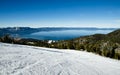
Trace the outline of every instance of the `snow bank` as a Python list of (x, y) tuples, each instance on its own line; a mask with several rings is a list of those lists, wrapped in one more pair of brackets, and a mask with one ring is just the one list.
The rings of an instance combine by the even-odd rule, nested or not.
[(17, 45), (10, 44), (0, 43), (0, 75), (120, 75), (120, 61), (112, 59), (102, 57), (94, 54), (81, 51), (67, 50), (52, 49), (48, 48), (36, 47), (31, 46)]

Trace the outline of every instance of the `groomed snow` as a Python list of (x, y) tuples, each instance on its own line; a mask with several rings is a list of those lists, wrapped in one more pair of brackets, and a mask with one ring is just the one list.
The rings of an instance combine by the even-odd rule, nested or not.
[(102, 57), (101, 56), (86, 52), (81, 51), (69, 50), (63, 50), (47, 48), (38, 47), (28, 46), (20, 45), (16, 45), (10, 44), (0, 43), (0, 75), (120, 75), (120, 61), (108, 58)]

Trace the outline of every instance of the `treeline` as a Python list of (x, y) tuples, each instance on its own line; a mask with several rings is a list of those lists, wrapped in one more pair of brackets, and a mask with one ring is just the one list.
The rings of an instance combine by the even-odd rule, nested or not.
[(53, 41), (49, 42), (49, 40), (41, 40), (29, 39), (25, 39), (13, 38), (8, 35), (6, 35), (0, 38), (0, 42), (12, 43), (17, 44), (30, 45), (34, 46), (47, 47), (52, 48), (67, 49), (72, 49), (84, 51), (84, 50), (90, 52), (92, 52), (98, 54), (102, 56), (108, 57), (120, 60), (120, 29), (118, 30), (117, 30), (111, 33), (105, 35), (103, 34), (98, 34), (87, 36), (82, 37), (70, 40), (57, 41)]
[(15, 44), (27, 45), (36, 46), (45, 47), (49, 47), (49, 44), (47, 40), (41, 40), (31, 39), (27, 39), (15, 38), (11, 37), (8, 33), (7, 35), (5, 35), (1, 37), (0, 38), (0, 42), (8, 43)]
[(119, 33), (116, 34), (116, 30), (115, 32), (115, 36), (114, 33), (105, 35), (101, 34), (97, 34), (89, 36), (87, 36), (71, 40), (61, 41), (53, 43), (53, 46), (51, 46), (57, 48), (62, 49), (73, 49), (80, 50), (85, 51), (83, 50), (90, 52), (92, 52), (98, 54), (102, 56), (113, 58), (118, 59), (120, 60), (120, 37), (117, 36), (120, 36), (120, 31), (119, 29)]
[(56, 43), (57, 42), (53, 43), (54, 44), (50, 47), (54, 48), (65, 49), (72, 49), (84, 51), (92, 52), (98, 54), (102, 56), (113, 58), (118, 59), (120, 60), (120, 44), (111, 42), (110, 41), (102, 42), (104, 41), (99, 41), (95, 43), (83, 42), (85, 43), (78, 42), (76, 42), (80, 40), (73, 41), (72, 39), (72, 41), (68, 41), (64, 42), (63, 41)]

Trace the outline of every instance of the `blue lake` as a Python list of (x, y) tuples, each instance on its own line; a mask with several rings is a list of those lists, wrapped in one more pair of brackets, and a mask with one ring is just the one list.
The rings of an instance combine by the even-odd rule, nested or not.
[(59, 31), (43, 31), (34, 33), (27, 35), (21, 36), (24, 38), (30, 38), (42, 40), (67, 40), (79, 37), (88, 35), (97, 34), (106, 34), (111, 32), (114, 30), (61, 30)]

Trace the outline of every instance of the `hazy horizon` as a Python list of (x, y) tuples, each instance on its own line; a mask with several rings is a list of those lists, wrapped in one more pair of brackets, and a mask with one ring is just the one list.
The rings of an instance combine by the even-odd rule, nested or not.
[[(60, 27), (61, 26), (57, 27), (49, 26), (50, 27), (46, 26), (44, 27), (28, 27), (30, 28), (112, 28), (119, 29), (120, 27), (119, 28), (117, 27), (62, 27), (64, 26)], [(8, 26), (2, 26), (4, 27), (0, 27), (1, 28), (16, 28), (19, 27), (17, 28), (22, 27), (26, 27), (28, 26), (10, 26), (6, 27)]]

